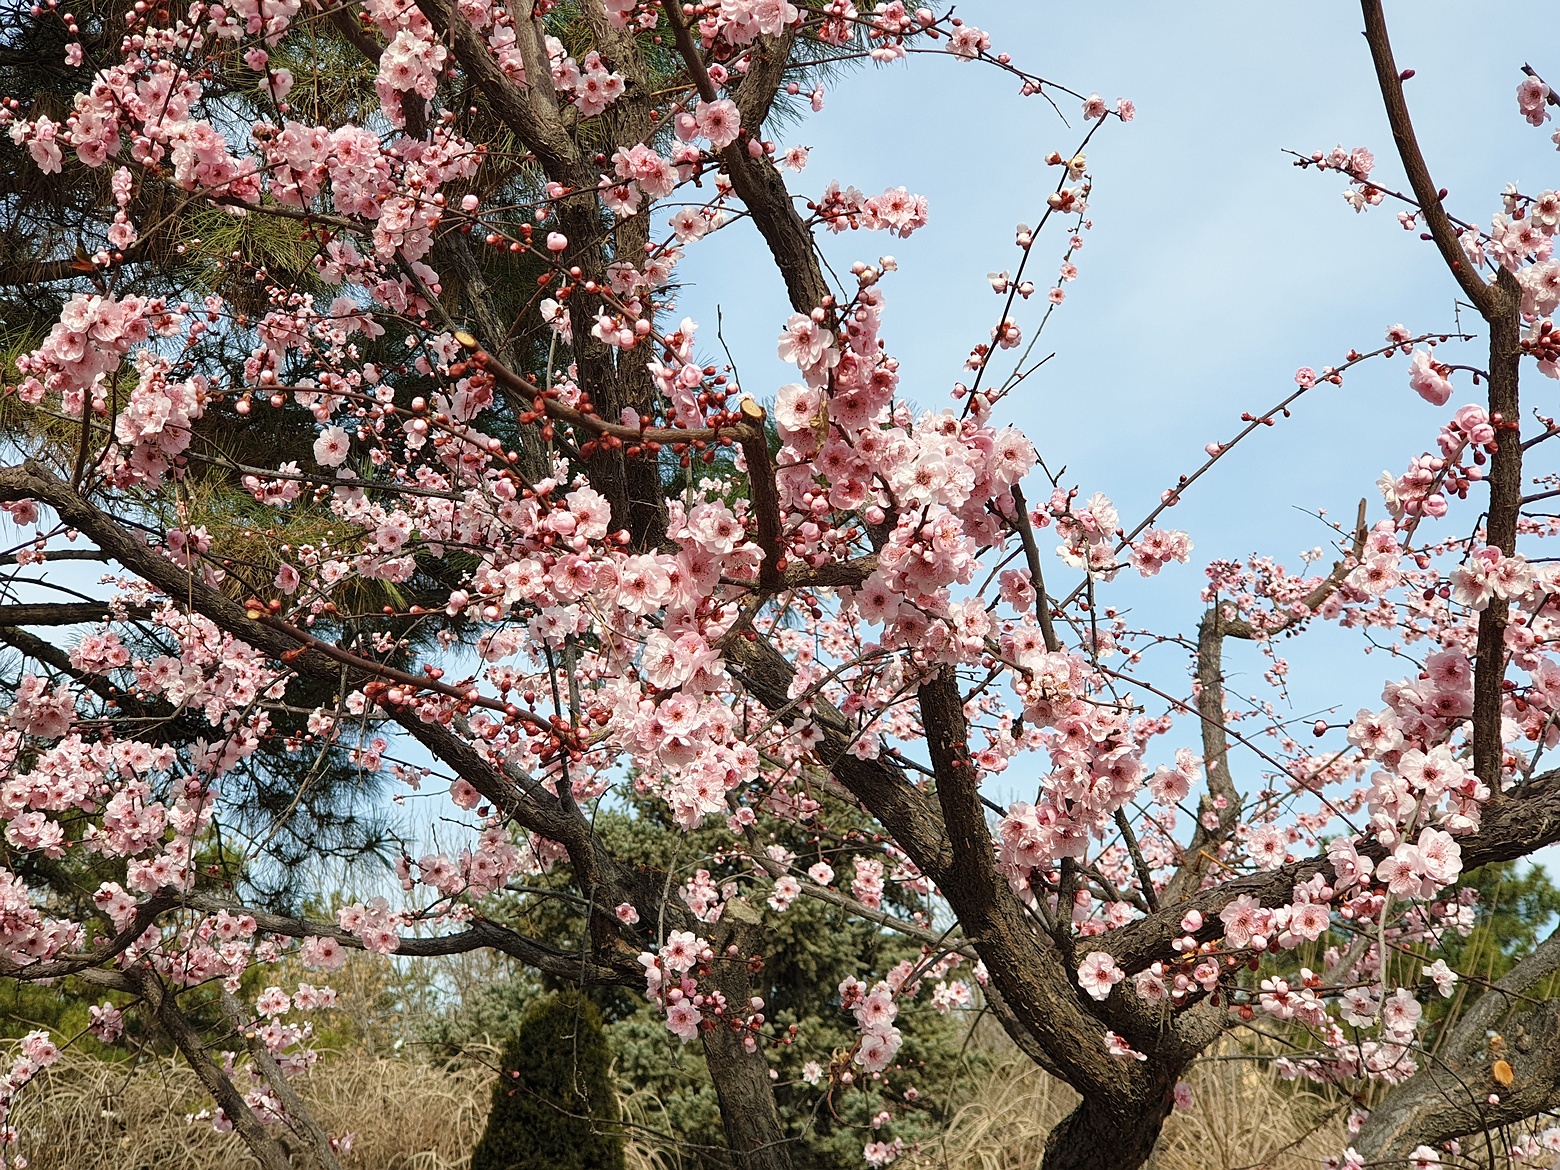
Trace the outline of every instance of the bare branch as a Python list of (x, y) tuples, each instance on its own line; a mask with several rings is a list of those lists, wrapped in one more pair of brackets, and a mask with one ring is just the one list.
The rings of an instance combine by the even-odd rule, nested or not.
[(1400, 72), (1395, 62), (1380, 0), (1362, 0), (1366, 39), (1370, 49), (1385, 110), (1398, 152), (1425, 223), (1444, 261), (1466, 296), (1487, 319), (1498, 311), (1497, 294), (1470, 265), (1455, 228), (1442, 205), (1442, 195), (1432, 178), (1417, 139), (1407, 107)]

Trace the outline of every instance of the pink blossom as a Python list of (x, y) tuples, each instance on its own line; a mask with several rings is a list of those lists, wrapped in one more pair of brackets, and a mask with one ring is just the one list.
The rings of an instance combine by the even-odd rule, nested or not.
[(1105, 1040), (1106, 1048), (1110, 1055), (1122, 1059), (1144, 1061), (1148, 1059), (1147, 1055), (1133, 1048), (1129, 1042), (1113, 1031), (1107, 1030), (1105, 1034)]
[(1529, 76), (1524, 78), (1517, 88), (1517, 98), (1520, 110), (1528, 121), (1535, 126), (1540, 125), (1549, 117), (1546, 105), (1550, 92), (1549, 87), (1537, 77)]
[(699, 133), (710, 140), (713, 149), (718, 152), (735, 142), (741, 129), (740, 116), (735, 102), (729, 99), (723, 99), (712, 102), (700, 102), (694, 111)]
[(1112, 956), (1105, 952), (1096, 951), (1088, 953), (1079, 965), (1077, 978), (1080, 987), (1097, 1001), (1108, 998), (1115, 984), (1121, 981), (1126, 976), (1116, 964)]
[(1410, 386), (1422, 397), (1433, 405), (1442, 407), (1450, 398), (1454, 388), (1445, 376), (1449, 372), (1446, 367), (1434, 362), (1429, 353), (1423, 350), (1415, 350), (1410, 365)]
[(948, 39), (947, 50), (962, 61), (973, 60), (990, 49), (991, 40), (988, 34), (970, 25), (961, 25), (952, 32)]
[(1445, 998), (1449, 998), (1453, 993), (1458, 977), (1457, 973), (1448, 967), (1443, 959), (1437, 959), (1434, 963), (1422, 967), (1422, 974), (1434, 984), (1439, 994)]
[(315, 441), (313, 448), (315, 458), (318, 463), (327, 467), (337, 467), (345, 462), (349, 453), (350, 445), (346, 432), (342, 428), (333, 426), (326, 428)]
[(685, 1000), (672, 1005), (667, 1009), (666, 1028), (686, 1043), (696, 1038), (701, 1017), (698, 1010)]

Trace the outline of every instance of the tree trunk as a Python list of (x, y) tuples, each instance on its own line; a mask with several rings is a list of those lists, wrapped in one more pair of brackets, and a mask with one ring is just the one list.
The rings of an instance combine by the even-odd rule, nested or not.
[[(768, 1065), (761, 1049), (748, 1053), (742, 1037), (725, 1026), (701, 1033), (708, 1069), (717, 1092), (727, 1143), (737, 1170), (791, 1170), (790, 1148), (775, 1103)], [(717, 955), (712, 981), (725, 996), (731, 1015), (743, 1015), (752, 990), (746, 959), (757, 953), (763, 937), (758, 914), (741, 898), (727, 902), (722, 924), (726, 929), (718, 933)], [(724, 950), (735, 945), (736, 957), (726, 957)]]
[(1414, 1148), (1478, 1134), (1560, 1108), (1560, 1002), (1526, 1000), (1523, 994), (1560, 969), (1560, 929), (1556, 931), (1468, 1006), (1437, 1048), (1434, 1059), (1422, 1058), (1419, 1072), (1391, 1089), (1373, 1110), (1353, 1144), (1369, 1162), (1393, 1163), (1408, 1160)]
[(1111, 1100), (1099, 1095), (1085, 1095), (1075, 1109), (1053, 1129), (1047, 1139), (1042, 1162), (1042, 1170), (1134, 1170), (1147, 1162), (1173, 1104), (1173, 1081), (1165, 1086), (1161, 1101), (1146, 1097), (1124, 1101)]

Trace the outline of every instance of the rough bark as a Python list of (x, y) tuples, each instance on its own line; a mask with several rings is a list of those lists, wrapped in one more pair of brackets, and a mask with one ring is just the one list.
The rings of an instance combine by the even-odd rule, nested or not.
[[(789, 1145), (775, 1104), (767, 1063), (761, 1047), (749, 1053), (740, 1034), (719, 1026), (700, 1032), (708, 1067), (718, 1095), (724, 1130), (737, 1170), (790, 1170), (792, 1163)], [(745, 1014), (745, 1006), (753, 993), (748, 958), (762, 954), (764, 942), (759, 914), (741, 898), (727, 902), (721, 921), (722, 929), (712, 941), (718, 949), (711, 980), (722, 993), (733, 1015)]]
[[(1502, 268), (1495, 284), (1492, 309), (1483, 311), (1489, 327), (1488, 408), (1497, 431), (1497, 448), (1490, 462), (1490, 496), (1486, 527), (1486, 542), (1508, 556), (1516, 554), (1517, 526), (1522, 504), (1522, 454), (1519, 391), (1521, 293), (1513, 276)], [(1502, 758), (1501, 723), (1507, 655), (1504, 638), (1509, 619), (1509, 603), (1495, 597), (1480, 615), (1475, 662), (1473, 732), (1475, 771), (1497, 799), (1501, 789)]]
[(161, 1028), (185, 1058), (203, 1086), (226, 1115), (236, 1131), (265, 1170), (293, 1170), (291, 1159), (278, 1141), (267, 1131), (229, 1078), (208, 1054), (202, 1037), (179, 1010), (175, 998), (149, 968), (139, 967), (125, 974), (126, 989), (139, 994), (155, 1015)]
[[(1438, 1051), (1421, 1058), (1421, 1072), (1391, 1090), (1370, 1115), (1354, 1144), (1369, 1164), (1391, 1164), (1407, 1161), (1415, 1148), (1476, 1134), (1560, 1108), (1560, 1002), (1523, 999), (1522, 994), (1560, 969), (1560, 932), (1554, 934), (1467, 1007)], [(1496, 1062), (1503, 1060), (1511, 1067), (1509, 1085), (1496, 1078)]]
[(1226, 623), (1218, 601), (1205, 614), (1199, 625), (1197, 660), (1197, 712), (1200, 718), (1207, 789), (1199, 804), (1194, 832), (1179, 868), (1166, 885), (1162, 898), (1165, 905), (1173, 907), (1200, 888), (1218, 852), (1239, 820), (1243, 800), (1234, 783), (1229, 764), (1229, 741), (1225, 726), (1222, 654)]
[(1043, 1170), (1133, 1170), (1147, 1161), (1173, 1105), (1174, 1076), (1167, 1083), (1145, 1086), (1143, 1092), (1125, 1099), (1113, 1099), (1085, 1092), (1074, 1110), (1053, 1128), (1047, 1138), (1041, 1166)]
[[(1520, 291), (1513, 276), (1502, 268), (1493, 282), (1486, 281), (1467, 259), (1456, 228), (1442, 203), (1446, 194), (1436, 186), (1417, 139), (1403, 92), (1403, 78), (1396, 65), (1380, 0), (1361, 0), (1366, 36), (1393, 139), (1424, 223), (1450, 273), (1490, 328), (1488, 404), (1499, 442), (1490, 470), (1490, 498), (1486, 531), (1487, 543), (1509, 557), (1516, 552), (1516, 528), (1521, 506), (1521, 461), (1519, 383)], [(1503, 753), (1500, 736), (1505, 660), (1504, 636), (1510, 608), (1503, 599), (1493, 599), (1480, 615), (1474, 677), (1473, 743), (1475, 773), (1499, 800)]]
[(253, 1029), (253, 1022), (231, 992), (224, 986), (220, 992), (220, 1001), (224, 1013), (243, 1039), (254, 1065), (262, 1074), (285, 1111), (291, 1128), (302, 1137), (311, 1159), (319, 1170), (340, 1170), (340, 1163), (329, 1136), (317, 1121), (294, 1089), (263, 1040)]
[[(113, 609), (106, 603), (105, 602), (21, 603), (0, 606), (0, 623), (12, 626), (60, 626), (101, 622), (108, 618)], [(150, 611), (144, 606), (126, 607), (126, 612), (135, 617), (146, 617)]]

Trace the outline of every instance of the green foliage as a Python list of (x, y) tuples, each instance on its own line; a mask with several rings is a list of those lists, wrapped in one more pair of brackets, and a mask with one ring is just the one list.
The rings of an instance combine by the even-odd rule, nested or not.
[[(1426, 949), (1422, 962), (1411, 955), (1397, 978), (1408, 987), (1422, 980), (1421, 966), (1440, 958), (1463, 976), (1450, 1000), (1432, 994), (1426, 1001), (1426, 1018), (1439, 1027), (1457, 1019), (1461, 1009), (1478, 997), (1486, 984), (1502, 977), (1548, 935), (1560, 913), (1560, 892), (1542, 866), (1511, 862), (1482, 867), (1464, 876), (1460, 885), (1478, 892), (1473, 929), (1465, 936), (1452, 929), (1445, 932), (1438, 947)], [(1527, 992), (1535, 998), (1550, 998), (1560, 991), (1560, 978), (1552, 975)]]
[[(963, 1095), (985, 1063), (986, 1052), (964, 1046), (968, 1031), (962, 1019), (939, 1016), (926, 1002), (926, 993), (916, 1000), (902, 1000), (897, 1022), (905, 1041), (894, 1066), (880, 1078), (865, 1077), (857, 1066), (855, 1084), (837, 1088), (826, 1101), (823, 1087), (803, 1080), (803, 1066), (812, 1060), (827, 1069), (832, 1057), (848, 1049), (856, 1038), (852, 1018), (838, 1007), (837, 985), (850, 974), (873, 982), (902, 958), (917, 958), (919, 949), (850, 920), (841, 910), (804, 898), (784, 914), (768, 915), (769, 952), (758, 993), (767, 999), (770, 1035), (784, 1035), (792, 1023), (799, 1027), (795, 1044), (771, 1044), (766, 1053), (774, 1078), (776, 1101), (795, 1165), (827, 1170), (857, 1170), (863, 1145), (877, 1136), (903, 1138), (907, 1145), (935, 1138), (950, 1115), (949, 1102)], [(667, 1126), (686, 1145), (680, 1152), (687, 1170), (723, 1170), (728, 1165), (716, 1095), (699, 1047), (682, 1044), (668, 1032), (658, 1011), (647, 1004), (607, 1028), (622, 1081), (660, 1101)], [(889, 1107), (897, 1116), (880, 1134), (870, 1130), (871, 1117)]]
[[(765, 1000), (768, 1063), (775, 1074), (776, 1101), (796, 1165), (823, 1170), (857, 1170), (863, 1145), (876, 1137), (903, 1139), (907, 1145), (934, 1138), (990, 1059), (986, 1046), (972, 1043), (965, 1018), (939, 1015), (929, 1005), (929, 986), (918, 997), (902, 999), (898, 1020), (905, 1042), (894, 1066), (878, 1078), (861, 1074), (824, 1100), (824, 1086), (806, 1083), (803, 1068), (811, 1061), (825, 1068), (855, 1042), (854, 1022), (839, 1006), (838, 985), (849, 976), (874, 983), (902, 961), (921, 959), (920, 947), (816, 899), (800, 898), (783, 914), (767, 908), (761, 884), (748, 897), (765, 916), (765, 961), (752, 990)], [(621, 1091), (657, 1104), (654, 1128), (675, 1142), (683, 1170), (729, 1170), (716, 1092), (698, 1044), (678, 1041), (638, 988), (592, 987), (584, 993), (601, 1009)], [(732, 836), (722, 825), (686, 833), (671, 823), (664, 805), (653, 799), (631, 796), (597, 811), (595, 825), (609, 849), (627, 865), (669, 876), (672, 899), (695, 867), (731, 851)], [(505, 1032), (505, 1024), (546, 999), (545, 981), (519, 968), (511, 979), (491, 981), (425, 1026), (419, 1040), (447, 1059), (458, 1059), (462, 1047)], [(855, 835), (857, 812), (830, 807), (827, 831), (779, 821), (760, 823), (764, 837), (797, 852), (800, 867), (825, 859), (841, 874), (836, 883), (849, 887), (852, 856), (874, 850)], [(575, 905), (563, 899), (533, 896), (484, 909), (530, 936), (567, 950), (579, 947), (583, 925)], [(736, 860), (712, 869), (715, 882), (752, 874)], [(562, 865), (535, 883), (567, 887), (569, 869)], [(896, 1116), (881, 1132), (870, 1129), (871, 1118), (886, 1107)], [(794, 1043), (781, 1042), (794, 1023), (798, 1029)]]
[[(526, 968), (512, 967), (497, 977), (461, 987), (455, 995), (445, 997), (441, 1004), (420, 1021), (413, 1038), (419, 1048), (425, 1048), (436, 1058), (457, 1064), (466, 1045), (497, 1043), (516, 1034), (529, 1008), (546, 994), (539, 978)], [(437, 992), (429, 993), (419, 986), (417, 999), (433, 999)], [(415, 978), (409, 971), (407, 979)]]
[(616, 1104), (610, 1076), (610, 1055), (599, 1012), (587, 998), (560, 992), (536, 1000), (527, 1011), (514, 1038), (505, 1046), (487, 1129), (472, 1154), (470, 1170), (623, 1170), (624, 1138), (616, 1126)]
[(1515, 862), (1486, 866), (1468, 875), (1462, 884), (1479, 892), (1475, 929), (1465, 938), (1449, 931), (1440, 955), (1453, 968), (1484, 978), (1498, 979), (1540, 942), (1560, 911), (1560, 892), (1541, 865), (1523, 866)]

